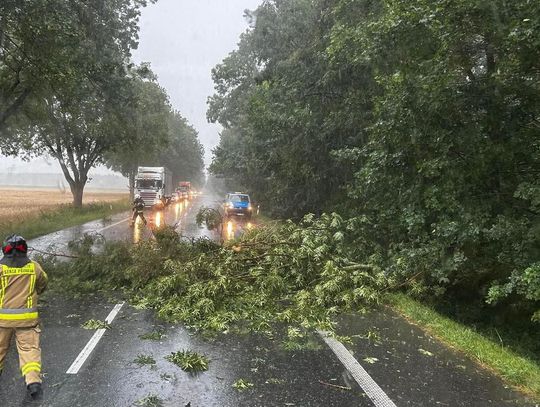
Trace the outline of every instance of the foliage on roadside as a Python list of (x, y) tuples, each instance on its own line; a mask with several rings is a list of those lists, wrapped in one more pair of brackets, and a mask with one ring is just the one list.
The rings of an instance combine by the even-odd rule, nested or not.
[[(538, 261), (540, 254), (540, 152), (538, 112), (540, 108), (540, 38), (538, 1), (457, 1), (442, 3), (426, 0), (283, 0), (267, 0), (254, 11), (250, 29), (240, 37), (239, 46), (212, 70), (216, 93), (210, 99), (208, 117), (224, 126), (219, 146), (215, 149), (211, 171), (241, 184), (277, 216), (299, 218), (307, 212), (336, 211), (355, 220), (359, 240), (369, 240), (379, 248), (383, 269), (396, 276), (415, 277), (410, 286), (414, 295), (474, 303), (484, 317), (494, 313), (508, 321), (538, 319)], [(490, 300), (502, 300), (495, 306), (485, 305), (486, 294), (493, 285)]]
[(438, 313), (433, 309), (414, 300), (407, 296), (400, 294), (394, 294), (388, 298), (391, 305), (400, 313), (422, 327), (435, 336), (479, 363), (493, 370), (510, 384), (517, 386), (533, 396), (536, 400), (540, 402), (540, 363), (515, 353), (511, 348), (488, 338), (471, 328), (460, 324)]

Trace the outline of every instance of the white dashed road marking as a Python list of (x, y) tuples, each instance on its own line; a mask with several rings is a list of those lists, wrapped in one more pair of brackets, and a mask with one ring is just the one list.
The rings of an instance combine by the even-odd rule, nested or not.
[(345, 347), (342, 343), (322, 331), (318, 331), (318, 333), (353, 377), (366, 394), (372, 401), (376, 407), (397, 407), (354, 357)]
[[(96, 331), (90, 340), (69, 368), (66, 373), (69, 374), (77, 374), (83, 365), (97, 345), (100, 340), (106, 331), (107, 330), (103, 328)], [(110, 325), (114, 319), (119, 312), (122, 307), (123, 307), (124, 303), (119, 303), (121, 304), (116, 304), (105, 320)]]

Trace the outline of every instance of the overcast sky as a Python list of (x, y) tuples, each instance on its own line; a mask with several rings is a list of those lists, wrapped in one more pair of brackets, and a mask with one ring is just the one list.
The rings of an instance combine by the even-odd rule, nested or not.
[(211, 78), (211, 69), (236, 47), (240, 34), (247, 29), (247, 23), (243, 17), (244, 9), (255, 9), (262, 0), (159, 0), (156, 4), (148, 6), (143, 12), (141, 22), (140, 43), (139, 48), (135, 53), (135, 61), (151, 62), (152, 68), (157, 74), (160, 83), (168, 91), (173, 106), (183, 114), (199, 132), (200, 139), (205, 147), (207, 165), (211, 157), (211, 149), (217, 144), (219, 137), (219, 127), (206, 122), (206, 100), (213, 92), (213, 84)]
[[(255, 9), (263, 0), (159, 0), (156, 4), (150, 5), (142, 11), (139, 49), (134, 52), (134, 61), (139, 62), (150, 62), (153, 70), (158, 76), (159, 82), (168, 92), (173, 107), (181, 112), (199, 132), (199, 137), (206, 150), (206, 163), (210, 163), (212, 147), (216, 145), (219, 139), (219, 127), (206, 122), (206, 100), (213, 92), (213, 84), (211, 78), (211, 69), (225, 58), (229, 52), (236, 48), (240, 34), (247, 29), (247, 23), (243, 17), (244, 9)], [(2, 158), (0, 162), (0, 168), (8, 168), (13, 172), (60, 172), (58, 165), (52, 160), (35, 160), (31, 163), (23, 163), (19, 160)], [(108, 170), (99, 169), (98, 173), (107, 173)]]

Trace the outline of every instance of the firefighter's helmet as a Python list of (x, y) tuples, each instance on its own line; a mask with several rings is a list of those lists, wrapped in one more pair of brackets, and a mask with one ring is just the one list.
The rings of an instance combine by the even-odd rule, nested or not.
[(13, 234), (14, 235), (7, 236), (2, 245), (2, 251), (4, 255), (11, 255), (18, 252), (18, 253), (27, 254), (28, 248), (26, 240), (21, 236)]

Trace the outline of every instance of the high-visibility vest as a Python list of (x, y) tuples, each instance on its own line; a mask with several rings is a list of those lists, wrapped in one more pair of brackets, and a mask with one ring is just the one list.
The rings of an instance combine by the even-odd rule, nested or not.
[(38, 294), (45, 290), (47, 282), (47, 275), (38, 263), (32, 261), (21, 267), (12, 267), (5, 265), (1, 265), (0, 274), (0, 327), (26, 327), (35, 326), (38, 322), (38, 312), (37, 308)]

